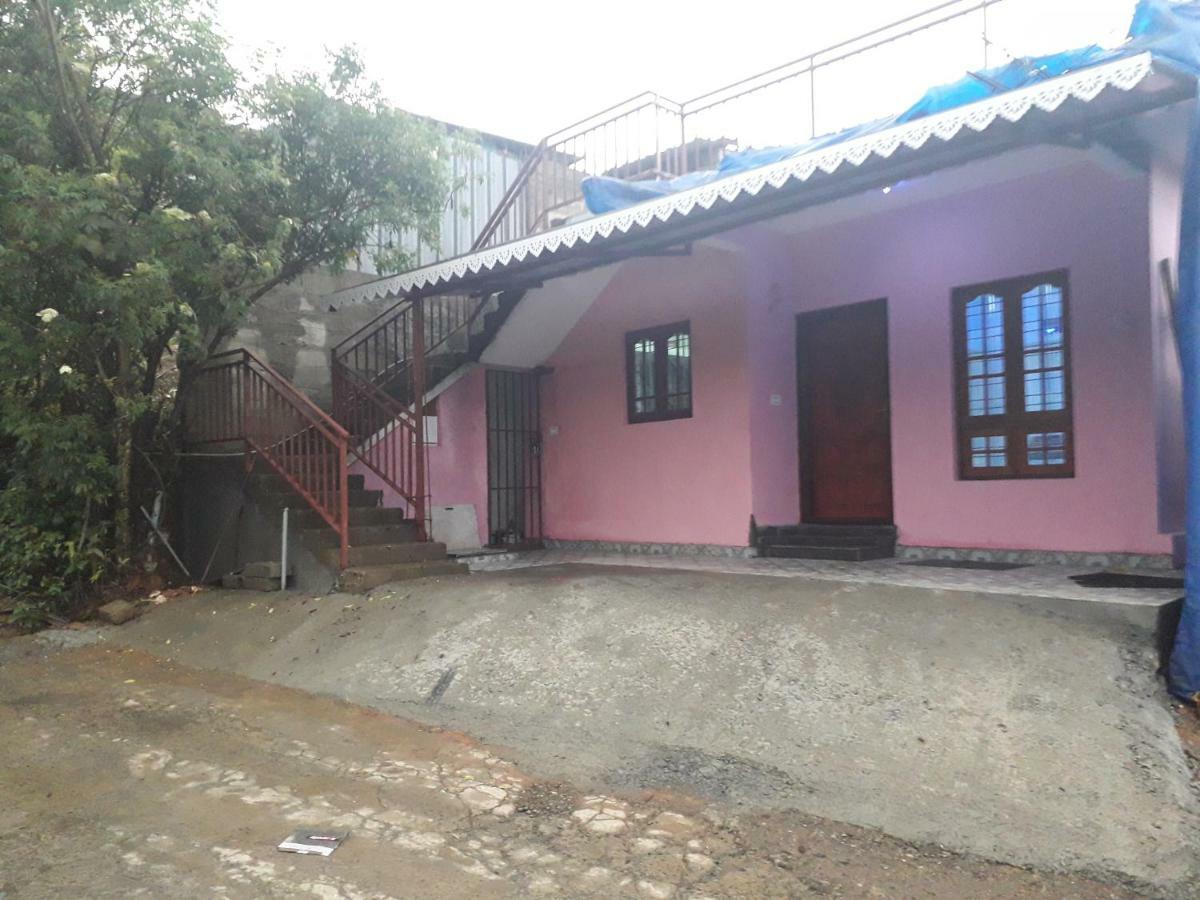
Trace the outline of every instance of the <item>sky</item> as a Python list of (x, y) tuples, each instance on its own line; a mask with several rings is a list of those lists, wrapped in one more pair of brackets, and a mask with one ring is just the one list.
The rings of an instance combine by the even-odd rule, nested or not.
[[(611, 0), (591, 5), (549, 0), (216, 0), (218, 21), (231, 42), (233, 59), (245, 66), (259, 50), (268, 52), (282, 68), (321, 68), (326, 50), (354, 43), (389, 99), (401, 108), (464, 126), (529, 142), (646, 89), (681, 101), (935, 5), (935, 0), (741, 0), (735, 3)], [(824, 132), (903, 109), (929, 85), (954, 79), (983, 64), (981, 15), (975, 15), (819, 72), (817, 87), (817, 132)], [(988, 14), (994, 64), (1003, 51), (1023, 55), (1121, 39), (1135, 0), (1001, 0)], [(795, 82), (768, 95), (712, 113), (708, 130), (760, 145), (809, 136), (808, 84)]]

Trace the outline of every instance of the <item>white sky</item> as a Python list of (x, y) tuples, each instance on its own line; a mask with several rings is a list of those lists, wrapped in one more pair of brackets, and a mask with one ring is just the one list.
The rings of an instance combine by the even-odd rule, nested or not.
[[(325, 48), (357, 44), (373, 76), (397, 106), (468, 127), (534, 142), (543, 135), (645, 89), (683, 100), (933, 5), (935, 0), (754, 0), (720, 3), (626, 0), (580, 5), (559, 0), (216, 0), (220, 24), (232, 41), (235, 60), (244, 65), (258, 49), (279, 54), (281, 65), (321, 67)], [(978, 14), (967, 21), (822, 73), (818, 85), (818, 132), (902, 109), (929, 84), (949, 80), (983, 64)], [(993, 42), (1017, 54), (1048, 52), (1093, 42), (1112, 43), (1122, 37), (1135, 0), (1002, 0), (990, 14)], [(802, 126), (785, 122), (792, 140), (807, 138), (807, 113)], [(746, 141), (746, 124), (712, 126), (729, 137), (731, 127)], [(776, 100), (763, 115), (776, 122), (782, 107)], [(748, 139), (763, 144), (777, 136), (764, 134)]]

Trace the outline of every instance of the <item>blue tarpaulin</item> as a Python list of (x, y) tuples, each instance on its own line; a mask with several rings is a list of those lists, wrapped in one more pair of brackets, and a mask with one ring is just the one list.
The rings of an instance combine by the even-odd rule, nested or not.
[[(630, 182), (604, 177), (585, 178), (582, 189), (590, 212), (603, 213), (707, 183), (728, 176), (980, 100), (1052, 77), (1126, 56), (1147, 52), (1200, 79), (1200, 0), (1139, 0), (1124, 44), (1112, 49), (1093, 46), (1045, 56), (1023, 58), (933, 89), (901, 114), (792, 146), (728, 153), (716, 170), (693, 173), (666, 181)], [(1181, 216), (1176, 323), (1183, 377), (1184, 417), (1188, 448), (1186, 597), (1168, 670), (1169, 688), (1178, 698), (1200, 700), (1200, 106), (1198, 102), (1186, 157)]]
[[(1200, 694), (1200, 107), (1197, 103), (1186, 159), (1183, 184), (1176, 306), (1176, 325), (1183, 376), (1185, 434), (1188, 448), (1185, 601), (1168, 670), (1168, 681), (1171, 692), (1180, 698), (1195, 700)], [(1200, 3), (1173, 10), (1177, 15), (1187, 17), (1191, 26), (1190, 33), (1181, 33), (1170, 49), (1178, 57), (1200, 59)]]
[(652, 199), (700, 186), (733, 175), (955, 108), (1070, 72), (1146, 51), (1200, 76), (1200, 2), (1172, 2), (1168, 0), (1140, 0), (1133, 17), (1126, 42), (1116, 48), (1103, 48), (1095, 45), (1047, 55), (1019, 58), (927, 91), (916, 103), (898, 115), (859, 125), (796, 145), (728, 152), (715, 170), (695, 172), (667, 180), (630, 181), (604, 176), (585, 177), (581, 188), (588, 210), (594, 214), (610, 212)]

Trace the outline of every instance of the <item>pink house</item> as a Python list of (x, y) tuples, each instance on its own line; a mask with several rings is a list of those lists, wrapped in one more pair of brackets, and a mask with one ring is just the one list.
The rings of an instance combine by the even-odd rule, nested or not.
[[(336, 292), (321, 302), (343, 309), (382, 303), (384, 312), (333, 349), (331, 418), (308, 417), (328, 447), (271, 461), (275, 471), (301, 489), (340, 538), (341, 565), (389, 557), (399, 529), (450, 548), (580, 546), (648, 553), (765, 555), (860, 560), (884, 556), (1165, 566), (1177, 561), (1184, 518), (1186, 452), (1172, 303), (1188, 124), (1196, 102), (1196, 72), (1138, 29), (1162, 28), (1179, 7), (1143, 0), (1125, 46), (1011, 61), (931, 92), (902, 115), (786, 148), (740, 151), (734, 141), (688, 130), (694, 107), (646, 94), (549, 138), (526, 160), (466, 255)], [(347, 470), (312, 473), (312, 454), (322, 461), (346, 459)], [(399, 509), (355, 513), (346, 500)], [(395, 573), (364, 573), (370, 584)]]
[(427, 451), (432, 508), (472, 508), (479, 544), (586, 544), (635, 552), (752, 553), (858, 559), (881, 555), (1063, 558), (1070, 553), (1141, 565), (1168, 563), (1183, 522), (1183, 446), (1178, 369), (1164, 272), (1176, 255), (1180, 172), (1194, 84), (1141, 54), (1068, 74), (919, 120), (503, 244), (446, 264), (367, 284), (347, 298), (518, 294), (519, 299), (452, 383), (435, 387), (437, 434)]

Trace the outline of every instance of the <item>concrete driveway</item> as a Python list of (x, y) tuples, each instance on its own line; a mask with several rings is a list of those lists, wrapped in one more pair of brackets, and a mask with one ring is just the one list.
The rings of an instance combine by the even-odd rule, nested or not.
[(108, 637), (192, 666), (217, 668), (351, 700), (501, 744), (522, 768), (600, 793), (674, 788), (727, 810), (794, 811), (883, 830), (900, 838), (1045, 870), (1078, 872), (1186, 897), (1197, 868), (1197, 796), (1154, 670), (1156, 662), (1147, 631), (1102, 607), (887, 586), (651, 570), (551, 567), (393, 585), (364, 598), (206, 593), (164, 606)]

